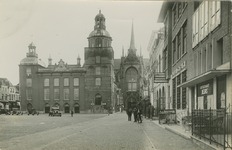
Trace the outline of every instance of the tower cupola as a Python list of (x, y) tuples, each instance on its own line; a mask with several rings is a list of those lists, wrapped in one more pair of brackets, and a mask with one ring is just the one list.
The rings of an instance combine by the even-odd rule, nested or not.
[(31, 42), (28, 47), (29, 51), (27, 54), (27, 57), (34, 57), (38, 58), (38, 55), (36, 53), (36, 47), (33, 42)]
[(101, 10), (99, 10), (99, 14), (96, 15), (95, 19), (95, 23), (94, 30), (99, 30), (104, 29), (105, 30), (106, 29), (105, 22), (105, 18), (103, 14), (102, 15)]

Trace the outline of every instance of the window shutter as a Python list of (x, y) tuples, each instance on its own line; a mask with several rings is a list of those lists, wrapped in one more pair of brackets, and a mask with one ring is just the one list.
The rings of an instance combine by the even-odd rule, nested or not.
[(211, 19), (212, 13), (211, 10), (212, 9), (211, 5), (212, 7), (211, 3), (212, 5), (211, 1), (208, 1), (208, 8), (209, 6), (208, 11), (208, 20), (209, 32), (211, 32)]
[[(199, 26), (199, 41), (201, 41), (202, 40), (202, 26), (203, 26), (203, 22), (202, 22), (202, 4), (199, 6), (199, 24), (201, 25)], [(202, 2), (203, 3), (203, 2)]]
[(192, 17), (192, 31), (193, 29), (192, 34), (192, 47), (196, 46), (195, 45), (195, 22), (196, 24), (195, 19), (195, 12)]
[(181, 44), (180, 57), (185, 53), (182, 53), (184, 48), (183, 45), (184, 47), (183, 41), (184, 37), (183, 34), (183, 30), (184, 30), (182, 26), (181, 31)]
[(211, 15), (212, 20), (211, 31), (214, 30), (215, 26), (215, 8), (216, 10), (215, 5), (215, 1), (212, 1), (212, 15), (211, 13), (212, 17)]
[(201, 28), (201, 32), (202, 36), (201, 34), (203, 40), (205, 36), (204, 32), (205, 18), (204, 19), (205, 7), (204, 2), (202, 2), (201, 7), (200, 6), (201, 12), (200, 17), (202, 17), (201, 20), (201, 26), (202, 24)]
[(204, 22), (205, 26), (204, 24), (204, 30), (205, 36), (208, 35), (208, 1), (205, 1), (205, 14), (204, 12), (205, 18), (205, 24)]
[(198, 36), (199, 30), (199, 19), (198, 21), (199, 17), (199, 9), (197, 9), (196, 12), (196, 18), (195, 16), (196, 24), (196, 34), (195, 38), (196, 36), (196, 41), (195, 45), (197, 45), (199, 41), (199, 36), (198, 38), (199, 34)]
[(216, 3), (217, 8), (216, 6), (216, 11), (215, 15), (216, 19), (216, 25), (217, 27), (220, 23), (221, 19), (221, 14), (220, 16), (221, 12), (220, 9), (221, 11), (221, 3), (222, 2), (218, 1)]

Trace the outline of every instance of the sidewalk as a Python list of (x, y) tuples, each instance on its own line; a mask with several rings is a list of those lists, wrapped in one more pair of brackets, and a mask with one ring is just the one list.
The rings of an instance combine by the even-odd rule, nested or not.
[(214, 147), (216, 146), (211, 145), (208, 143), (193, 136), (192, 135), (191, 131), (185, 131), (184, 127), (180, 125), (174, 124), (159, 124), (159, 120), (152, 120), (152, 122), (161, 127), (162, 128), (163, 128), (180, 136), (186, 139), (190, 140), (203, 148), (203, 149), (207, 147), (208, 148), (210, 148), (214, 150), (220, 150), (220, 148), (218, 147)]

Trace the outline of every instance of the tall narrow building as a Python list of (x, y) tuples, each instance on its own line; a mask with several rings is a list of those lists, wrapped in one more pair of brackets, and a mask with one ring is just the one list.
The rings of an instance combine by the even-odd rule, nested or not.
[(112, 104), (114, 88), (114, 52), (111, 46), (112, 39), (110, 35), (106, 30), (105, 21), (106, 20), (103, 14), (99, 10), (99, 14), (96, 15), (95, 20), (94, 30), (90, 34), (88, 38), (88, 47), (85, 48), (85, 59), (84, 66), (87, 71), (85, 81), (86, 84), (85, 89), (85, 95), (86, 107), (89, 107), (93, 113), (101, 113), (107, 110)]
[(130, 45), (127, 56), (124, 56), (124, 54), (121, 58), (120, 71), (120, 75), (117, 74), (117, 77), (120, 78), (118, 85), (119, 85), (121, 90), (123, 94), (123, 101), (125, 109), (127, 110), (130, 108), (134, 108), (139, 101), (140, 100), (140, 96), (143, 97), (144, 95), (142, 88), (143, 84), (143, 77), (144, 59), (143, 60), (142, 56), (137, 56), (136, 53), (137, 49), (135, 48), (134, 31), (133, 23), (132, 22), (131, 36)]

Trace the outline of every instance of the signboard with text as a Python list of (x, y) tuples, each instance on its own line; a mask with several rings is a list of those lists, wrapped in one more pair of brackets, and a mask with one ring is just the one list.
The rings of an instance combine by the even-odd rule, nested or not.
[(212, 95), (213, 93), (213, 80), (211, 80), (206, 82), (205, 82), (201, 84), (198, 84), (197, 88), (198, 92), (198, 97), (206, 95)]

